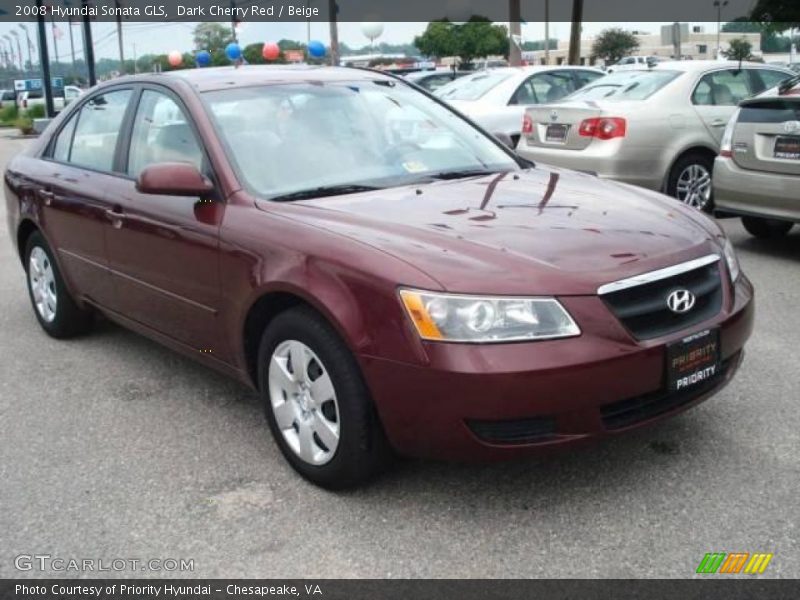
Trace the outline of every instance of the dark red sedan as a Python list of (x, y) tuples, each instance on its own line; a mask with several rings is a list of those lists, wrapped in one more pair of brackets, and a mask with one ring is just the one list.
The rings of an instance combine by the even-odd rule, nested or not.
[(291, 466), (313, 482), (331, 488), (356, 484), (378, 470), (392, 453), (452, 459), (494, 459), (518, 456), (541, 448), (619, 432), (672, 415), (710, 396), (734, 377), (753, 323), (753, 291), (722, 231), (711, 219), (662, 195), (580, 173), (530, 164), (452, 109), (395, 77), (355, 69), (243, 67), (186, 71), (121, 79), (98, 86), (62, 112), (35, 144), (11, 162), (5, 176), (8, 221), (26, 272), (35, 316), (48, 334), (60, 338), (87, 332), (97, 312), (259, 389), (273, 435)]

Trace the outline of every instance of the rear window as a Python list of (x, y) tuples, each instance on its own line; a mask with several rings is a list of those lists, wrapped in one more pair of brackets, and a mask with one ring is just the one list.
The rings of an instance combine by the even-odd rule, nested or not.
[(463, 77), (439, 89), (436, 93), (437, 96), (447, 100), (476, 100), (480, 98), (497, 85), (511, 76), (511, 73), (503, 71), (485, 71), (474, 75)]
[(738, 119), (738, 123), (782, 123), (788, 121), (793, 121), (800, 120), (800, 101), (779, 100), (761, 102), (754, 104), (747, 104), (741, 108)]
[(595, 82), (579, 90), (565, 99), (571, 100), (595, 100), (614, 101), (645, 100), (682, 74), (680, 71), (661, 70), (653, 71), (628, 71), (613, 73), (599, 79)]

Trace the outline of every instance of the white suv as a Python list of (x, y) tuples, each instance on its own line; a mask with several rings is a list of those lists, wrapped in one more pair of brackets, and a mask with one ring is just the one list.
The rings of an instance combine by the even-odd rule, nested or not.
[(623, 58), (615, 64), (609, 66), (605, 72), (610, 73), (616, 71), (635, 70), (648, 68), (666, 59), (655, 56), (629, 56)]

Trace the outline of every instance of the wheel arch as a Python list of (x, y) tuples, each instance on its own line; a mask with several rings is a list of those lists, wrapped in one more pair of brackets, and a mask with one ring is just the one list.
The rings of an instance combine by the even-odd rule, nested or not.
[(35, 222), (28, 218), (24, 218), (19, 224), (17, 228), (16, 243), (19, 257), (22, 264), (24, 265), (25, 257), (25, 250), (28, 240), (33, 233), (37, 231), (42, 235), (44, 235), (41, 230)]

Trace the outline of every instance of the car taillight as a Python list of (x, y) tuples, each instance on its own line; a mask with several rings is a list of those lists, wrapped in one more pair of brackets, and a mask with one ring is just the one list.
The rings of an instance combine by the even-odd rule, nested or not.
[(28, 104), (27, 99), (23, 99), (22, 104), (23, 108), (27, 108)]
[(579, 126), (579, 135), (585, 137), (591, 137), (603, 140), (613, 139), (614, 138), (626, 136), (626, 119), (617, 117), (596, 117), (583, 120)]
[(719, 156), (730, 158), (733, 156), (732, 149), (732, 143), (734, 130), (739, 116), (740, 110), (738, 107), (731, 116), (724, 131), (721, 141)]
[(534, 131), (532, 118), (526, 113), (523, 118), (522, 128), (521, 132), (525, 135), (532, 135)]

